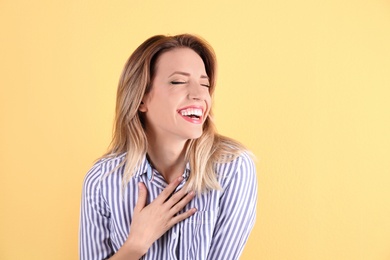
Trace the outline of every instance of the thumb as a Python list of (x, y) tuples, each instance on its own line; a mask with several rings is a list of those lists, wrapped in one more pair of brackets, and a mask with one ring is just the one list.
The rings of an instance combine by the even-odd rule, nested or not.
[(138, 197), (137, 202), (134, 210), (139, 212), (146, 206), (147, 190), (144, 184), (145, 183), (140, 182), (139, 184), (138, 182)]

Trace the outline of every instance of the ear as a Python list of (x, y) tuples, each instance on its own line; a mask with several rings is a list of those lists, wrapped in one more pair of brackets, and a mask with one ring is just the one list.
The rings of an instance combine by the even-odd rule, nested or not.
[(147, 107), (144, 101), (141, 101), (141, 103), (138, 109), (140, 112), (147, 112)]

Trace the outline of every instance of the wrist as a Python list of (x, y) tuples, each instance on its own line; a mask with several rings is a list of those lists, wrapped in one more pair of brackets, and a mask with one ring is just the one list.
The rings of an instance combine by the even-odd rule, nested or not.
[(123, 246), (129, 254), (136, 256), (139, 256), (140, 259), (148, 250), (150, 248), (148, 247), (142, 243), (140, 239), (134, 238), (131, 236), (129, 236)]

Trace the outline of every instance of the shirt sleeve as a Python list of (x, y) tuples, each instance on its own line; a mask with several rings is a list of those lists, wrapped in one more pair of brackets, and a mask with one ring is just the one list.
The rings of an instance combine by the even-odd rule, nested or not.
[(102, 177), (101, 163), (97, 163), (87, 174), (84, 180), (83, 187), (81, 205), (79, 237), (79, 252), (80, 260), (100, 260), (108, 258), (114, 254), (109, 238), (110, 234), (109, 223), (110, 225), (110, 212), (108, 207), (101, 194), (101, 175)]
[(240, 256), (251, 231), (254, 225), (256, 216), (257, 192), (257, 182), (255, 166), (251, 158), (246, 153), (237, 159), (238, 166), (236, 171), (227, 184), (224, 189), (223, 194), (220, 199), (220, 205), (219, 214), (213, 236), (213, 241), (210, 248), (208, 259), (238, 259)]

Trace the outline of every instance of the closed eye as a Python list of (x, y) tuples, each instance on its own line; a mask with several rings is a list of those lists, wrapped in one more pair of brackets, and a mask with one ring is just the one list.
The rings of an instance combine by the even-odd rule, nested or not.
[[(176, 85), (185, 84), (188, 82), (182, 81), (172, 81), (170, 82), (172, 85)], [(206, 84), (202, 84), (200, 85), (208, 88), (210, 88), (210, 85)]]
[(185, 84), (188, 82), (175, 81), (171, 81), (172, 86), (173, 85)]

